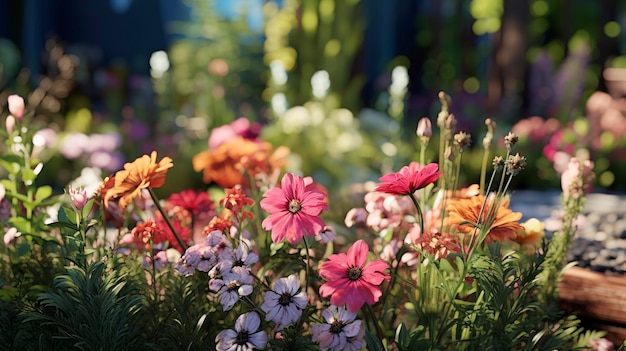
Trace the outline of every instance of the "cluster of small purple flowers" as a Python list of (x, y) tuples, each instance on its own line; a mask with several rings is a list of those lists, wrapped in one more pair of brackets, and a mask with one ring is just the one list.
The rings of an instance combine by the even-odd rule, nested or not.
[[(231, 310), (241, 298), (253, 294), (255, 277), (250, 269), (260, 258), (249, 250), (250, 244), (247, 240), (242, 241), (235, 247), (222, 231), (216, 230), (209, 233), (205, 241), (188, 248), (177, 264), (177, 269), (183, 274), (194, 274), (198, 271), (206, 273), (209, 277), (209, 288), (214, 292), (224, 311)], [(260, 310), (265, 313), (265, 319), (274, 323), (274, 331), (278, 332), (299, 321), (308, 303), (307, 295), (301, 288), (300, 278), (296, 273), (276, 280), (271, 288), (267, 287)], [(357, 313), (350, 312), (344, 307), (331, 306), (322, 313), (326, 323), (314, 324), (312, 328), (312, 340), (319, 343), (321, 350), (357, 350), (364, 347), (364, 329), (360, 320), (355, 320)], [(261, 329), (260, 318), (257, 312), (251, 311), (239, 316), (233, 329), (223, 330), (216, 336), (217, 350), (229, 350), (236, 346), (243, 349), (264, 348), (268, 340), (267, 332)]]

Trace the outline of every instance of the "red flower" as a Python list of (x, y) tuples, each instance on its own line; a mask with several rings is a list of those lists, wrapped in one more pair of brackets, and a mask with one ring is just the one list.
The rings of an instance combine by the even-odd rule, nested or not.
[(221, 199), (219, 203), (225, 208), (230, 210), (236, 214), (241, 213), (246, 206), (250, 206), (254, 204), (254, 200), (248, 198), (240, 185), (238, 185), (229, 189), (225, 189), (225, 197)]
[(435, 182), (443, 173), (438, 172), (438, 164), (434, 163), (431, 163), (422, 168), (420, 164), (416, 162), (411, 162), (409, 166), (405, 166), (398, 172), (385, 175), (378, 179), (382, 182), (376, 187), (375, 191), (398, 195), (411, 195), (417, 190), (425, 187)]
[(321, 286), (319, 291), (322, 297), (326, 297), (330, 296), (332, 305), (339, 306), (346, 304), (349, 311), (355, 313), (366, 303), (371, 305), (377, 302), (382, 295), (379, 285), (385, 280), (389, 280), (391, 275), (382, 272), (390, 266), (384, 261), (380, 260), (376, 260), (366, 265), (366, 261), (369, 248), (367, 244), (362, 240), (357, 240), (348, 251), (347, 255), (342, 253), (329, 256), (327, 261), (321, 264), (320, 269), (320, 276), (328, 281)]
[(271, 234), (273, 242), (278, 243), (287, 238), (292, 245), (296, 244), (305, 234), (314, 238), (324, 228), (325, 224), (323, 220), (318, 217), (322, 211), (327, 210), (327, 195), (312, 183), (305, 185), (305, 180), (301, 177), (288, 172), (282, 179), (281, 187), (275, 187), (267, 191), (260, 203), (261, 207), (270, 214), (262, 223), (263, 230), (272, 230)]
[(211, 212), (215, 207), (213, 203), (210, 199), (206, 191), (199, 191), (188, 189), (170, 195), (166, 202), (168, 205), (180, 207), (190, 212), (195, 216), (209, 212)]

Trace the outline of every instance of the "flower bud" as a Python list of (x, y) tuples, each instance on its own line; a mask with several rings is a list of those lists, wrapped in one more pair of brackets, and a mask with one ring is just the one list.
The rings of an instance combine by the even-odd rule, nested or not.
[(12, 134), (12, 133), (14, 130), (16, 122), (15, 117), (12, 115), (8, 115), (5, 122), (6, 128), (8, 134)]
[(429, 118), (428, 117), (424, 117), (419, 120), (416, 131), (416, 135), (422, 139), (423, 140), (428, 140), (432, 135), (432, 124)]
[(25, 109), (25, 105), (24, 100), (21, 96), (17, 95), (13, 94), (15, 95), (10, 95), (7, 100), (8, 104), (9, 112), (19, 120), (23, 117)]
[(82, 188), (80, 189), (75, 189), (70, 186), (69, 188), (68, 186), (68, 192), (71, 200), (76, 209), (80, 211), (83, 209), (88, 200), (88, 198), (86, 190)]

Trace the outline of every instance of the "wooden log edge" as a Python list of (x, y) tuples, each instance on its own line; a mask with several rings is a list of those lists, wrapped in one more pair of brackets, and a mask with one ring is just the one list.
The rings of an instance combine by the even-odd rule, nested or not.
[(565, 310), (569, 312), (575, 312), (580, 316), (608, 322), (626, 325), (626, 276), (609, 275), (578, 267), (571, 267), (565, 271), (559, 283), (558, 291), (559, 305)]

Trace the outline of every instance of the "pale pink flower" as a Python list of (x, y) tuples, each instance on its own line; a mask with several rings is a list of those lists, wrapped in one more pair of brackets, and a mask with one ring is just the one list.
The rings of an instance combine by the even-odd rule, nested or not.
[(418, 123), (416, 131), (416, 135), (419, 137), (423, 137), (430, 138), (432, 135), (432, 123), (428, 117), (422, 117), (418, 122)]
[(10, 134), (14, 132), (16, 122), (15, 117), (11, 115), (8, 115), (5, 121), (5, 126), (8, 134)]
[(71, 186), (68, 186), (68, 191), (71, 201), (78, 211), (81, 211), (84, 207), (89, 199), (87, 193), (87, 191), (83, 188), (76, 189)]
[(13, 94), (9, 96), (7, 100), (8, 102), (8, 107), (9, 111), (16, 119), (20, 120), (24, 116), (25, 108), (25, 104), (24, 100), (21, 96)]
[(280, 278), (274, 283), (273, 290), (267, 291), (264, 295), (264, 301), (261, 308), (266, 314), (266, 320), (270, 320), (276, 323), (276, 329), (280, 330), (292, 323), (296, 322), (302, 314), (302, 312), (307, 305), (307, 297), (305, 292), (301, 291), (299, 279), (295, 273), (285, 278)]
[(260, 318), (256, 312), (249, 312), (239, 316), (235, 323), (234, 329), (226, 329), (219, 332), (216, 337), (216, 351), (246, 351), (255, 349), (264, 349), (267, 343), (268, 339), (267, 333), (262, 330), (258, 331), (260, 324)]
[(349, 249), (347, 255), (343, 253), (330, 255), (327, 261), (321, 264), (320, 269), (320, 276), (328, 281), (321, 286), (319, 290), (322, 297), (331, 297), (330, 301), (332, 305), (339, 306), (346, 304), (349, 311), (356, 312), (366, 303), (371, 305), (376, 303), (382, 295), (379, 285), (385, 280), (389, 280), (391, 276), (383, 271), (389, 267), (387, 263), (381, 260), (376, 260), (367, 264), (366, 263), (369, 247), (363, 240), (357, 240)]
[(10, 227), (12, 228), (7, 229), (4, 235), (4, 242), (5, 246), (7, 246), (11, 244), (15, 239), (21, 235), (21, 233), (14, 227)]
[(578, 158), (572, 157), (567, 168), (561, 176), (561, 185), (564, 196), (567, 197), (571, 196), (577, 198), (590, 188), (591, 183), (595, 176), (593, 172), (593, 162), (589, 160), (585, 160), (582, 164)]
[(272, 241), (277, 244), (286, 238), (294, 246), (304, 235), (315, 237), (323, 228), (325, 224), (319, 216), (323, 210), (327, 210), (327, 195), (314, 184), (306, 185), (303, 178), (288, 172), (282, 177), (281, 187), (275, 187), (267, 191), (260, 203), (261, 207), (270, 214), (262, 223), (263, 230), (271, 230)]
[(6, 194), (6, 190), (3, 184), (1, 182), (0, 185), (0, 203), (3, 200)]
[(346, 215), (344, 222), (347, 228), (354, 226), (354, 225), (365, 224), (366, 219), (368, 215), (367, 209), (363, 208), (351, 208)]
[(312, 340), (318, 343), (322, 351), (357, 351), (363, 349), (366, 345), (364, 339), (365, 331), (360, 320), (355, 320), (357, 314), (346, 310), (343, 306), (339, 307), (332, 305), (321, 313), (327, 323), (320, 323), (312, 325)]

